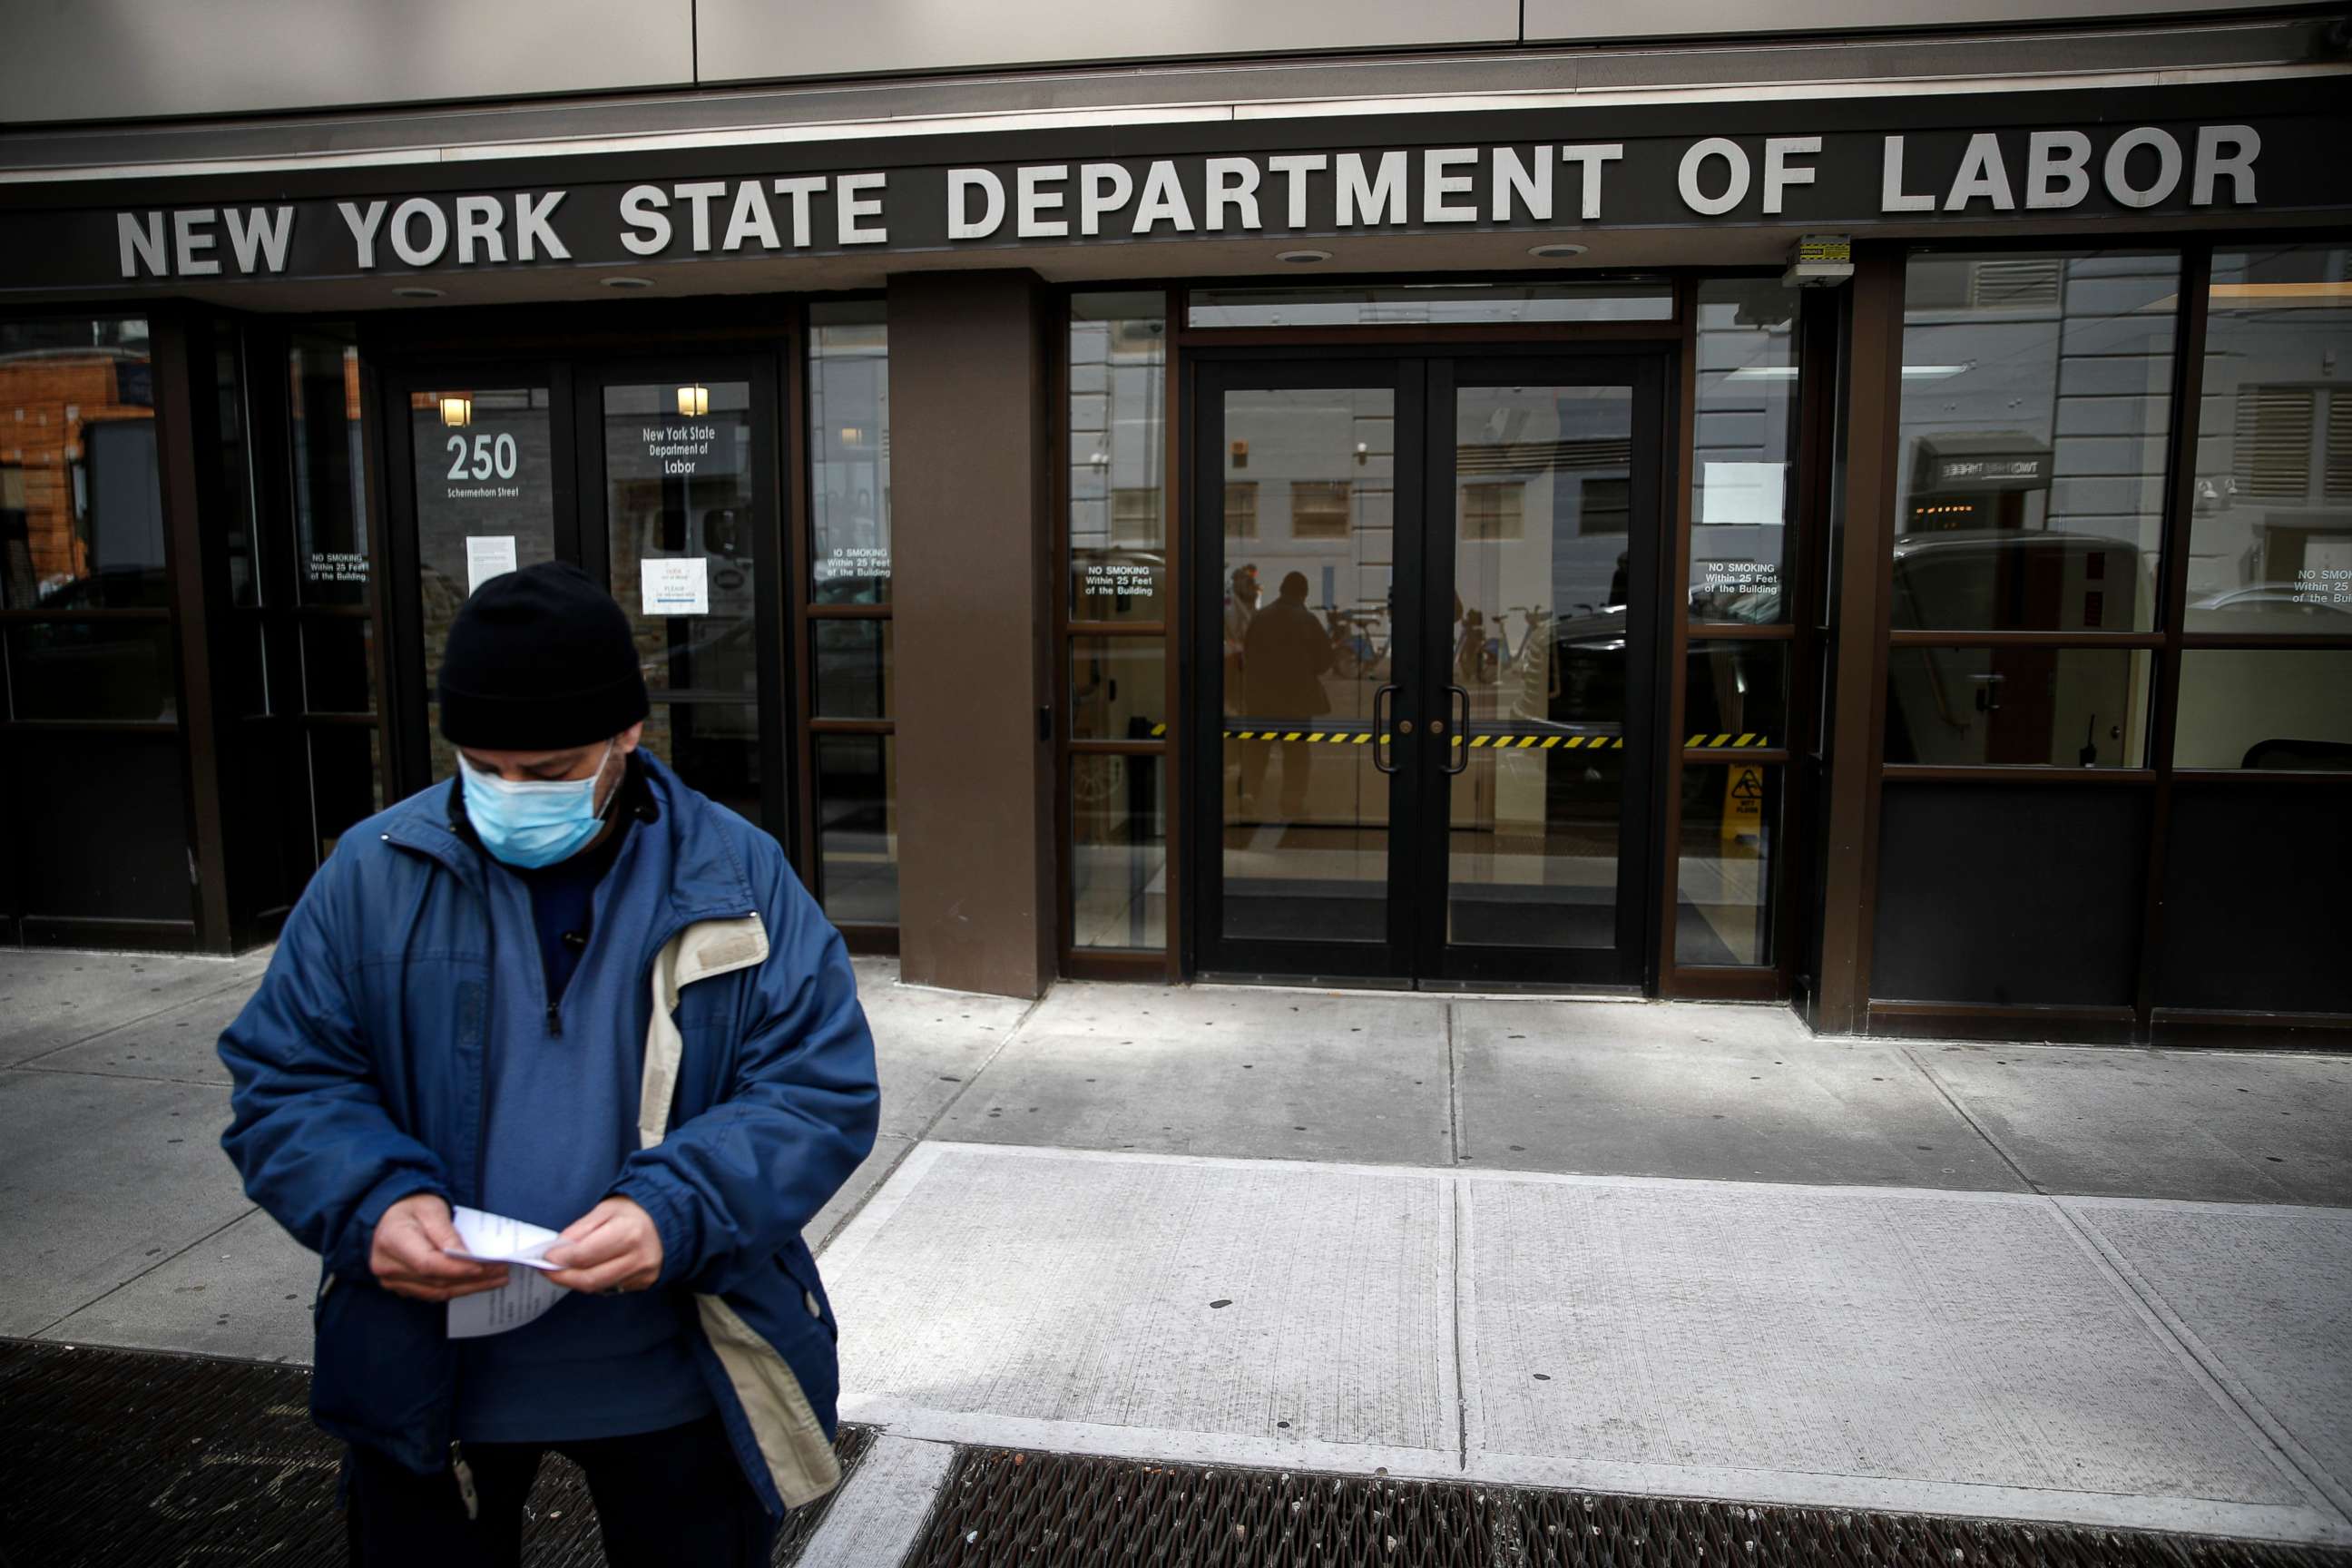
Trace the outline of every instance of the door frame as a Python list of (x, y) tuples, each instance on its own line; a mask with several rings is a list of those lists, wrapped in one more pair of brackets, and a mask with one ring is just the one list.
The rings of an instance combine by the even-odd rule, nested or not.
[(609, 511), (601, 502), (604, 476), (600, 394), (605, 386), (698, 377), (706, 381), (744, 381), (751, 388), (751, 489), (756, 548), (752, 564), (754, 664), (760, 677), (754, 706), (760, 738), (761, 810), (771, 833), (792, 852), (797, 821), (793, 718), (797, 674), (786, 661), (789, 606), (784, 595), (788, 527), (782, 479), (793, 437), (783, 429), (786, 414), (772, 354), (647, 349), (640, 353), (609, 353), (572, 362), (577, 510), (576, 542), (585, 569), (618, 598), (631, 586), (612, 582)]
[(762, 812), (769, 830), (798, 863), (797, 666), (787, 658), (796, 618), (785, 595), (796, 511), (787, 504), (787, 477), (795, 451), (776, 353), (751, 342), (719, 342), (701, 348), (689, 340), (584, 342), (570, 353), (538, 342), (457, 355), (377, 353), (385, 508), (381, 548), (385, 655), (380, 696), (391, 741), (389, 799), (404, 797), (431, 785), (430, 671), (425, 670), (415, 450), (409, 406), (411, 394), (453, 384), (546, 384), (549, 388), (554, 559), (572, 562), (611, 590), (608, 524), (601, 502), (603, 474), (599, 395), (604, 385), (685, 375), (749, 382), (766, 416), (753, 420), (754, 627)]
[[(1181, 938), (1184, 973), (1260, 980), (1333, 981), (1401, 988), (1655, 993), (1660, 976), (1657, 913), (1664, 889), (1664, 746), (1669, 727), (1671, 633), (1664, 574), (1675, 558), (1670, 497), (1680, 468), (1674, 438), (1680, 367), (1675, 335), (1649, 340), (1414, 341), (1373, 344), (1186, 346), (1180, 357), (1179, 429), (1187, 496), (1179, 568), (1189, 604), (1179, 636), (1181, 713), (1191, 744), (1177, 788), (1187, 847)], [(1381, 363), (1397, 392), (1395, 541), (1392, 578), (1400, 603), (1419, 603), (1423, 647), (1451, 646), (1441, 592), (1453, 580), (1453, 450), (1436, 417), (1457, 384), (1509, 384), (1490, 379), (1521, 364), (1586, 383), (1633, 385), (1635, 463), (1629, 489), (1628, 638), (1646, 650), (1629, 663), (1624, 726), (1641, 743), (1627, 748), (1615, 944), (1608, 949), (1470, 948), (1447, 945), (1441, 918), (1448, 880), (1449, 835), (1422, 830), (1423, 806), (1447, 811), (1440, 748), (1422, 741), (1405, 747), (1392, 779), (1390, 816), (1417, 833), (1408, 849), (1390, 849), (1388, 940), (1379, 943), (1293, 942), (1272, 953), (1215, 936), (1208, 911), (1222, 893), (1222, 823), (1223, 711), (1211, 702), (1204, 659), (1222, 646), (1223, 590), (1205, 577), (1223, 560), (1223, 417), (1219, 395), (1228, 387), (1376, 385)], [(1426, 737), (1429, 718), (1444, 717), (1447, 668), (1425, 657), (1417, 679), (1401, 684), (1390, 719)]]

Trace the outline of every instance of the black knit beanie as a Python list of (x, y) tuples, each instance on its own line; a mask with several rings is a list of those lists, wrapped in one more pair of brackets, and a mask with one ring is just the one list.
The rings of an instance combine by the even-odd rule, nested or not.
[(575, 565), (542, 562), (495, 577), (470, 595), (451, 627), (439, 676), (440, 731), (454, 744), (488, 750), (554, 751), (602, 742), (647, 717), (649, 698), (627, 617), (614, 599)]

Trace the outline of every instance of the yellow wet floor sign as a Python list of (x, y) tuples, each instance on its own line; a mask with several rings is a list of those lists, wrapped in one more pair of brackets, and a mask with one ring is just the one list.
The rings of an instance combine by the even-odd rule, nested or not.
[(1762, 834), (1763, 771), (1760, 766), (1742, 764), (1727, 768), (1725, 802), (1721, 819), (1720, 838), (1726, 844), (1746, 841), (1752, 847), (1759, 847)]

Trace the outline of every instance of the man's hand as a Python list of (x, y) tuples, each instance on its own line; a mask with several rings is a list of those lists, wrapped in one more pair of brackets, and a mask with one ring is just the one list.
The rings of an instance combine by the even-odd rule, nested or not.
[(445, 1199), (422, 1192), (401, 1200), (387, 1208), (374, 1229), (369, 1265), (378, 1282), (390, 1291), (415, 1300), (436, 1302), (499, 1287), (507, 1282), (506, 1265), (469, 1262), (446, 1256), (443, 1248), (462, 1247)]
[(659, 1276), (663, 1257), (662, 1241), (651, 1218), (634, 1200), (617, 1196), (607, 1198), (561, 1233), (561, 1245), (551, 1247), (544, 1257), (562, 1267), (548, 1276), (554, 1284), (587, 1293), (612, 1293), (649, 1289)]

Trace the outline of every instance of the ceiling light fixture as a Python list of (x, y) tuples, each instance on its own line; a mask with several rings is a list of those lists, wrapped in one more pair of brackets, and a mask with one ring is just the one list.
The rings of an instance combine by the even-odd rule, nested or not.
[(1542, 244), (1528, 248), (1528, 255), (1542, 259), (1569, 259), (1584, 255), (1589, 248), (1583, 245), (1561, 242)]
[(1327, 250), (1307, 248), (1290, 250), (1276, 253), (1276, 260), (1287, 264), (1306, 265), (1325, 262), (1332, 258), (1332, 253)]
[(414, 300), (431, 300), (444, 297), (444, 291), (438, 289), (425, 286), (403, 286), (395, 288), (393, 291), (396, 297)]
[(698, 384), (677, 386), (677, 411), (681, 416), (695, 417), (708, 416), (709, 402), (708, 387)]
[(624, 276), (606, 277), (600, 280), (603, 286), (617, 289), (646, 289), (654, 286), (650, 279)]

